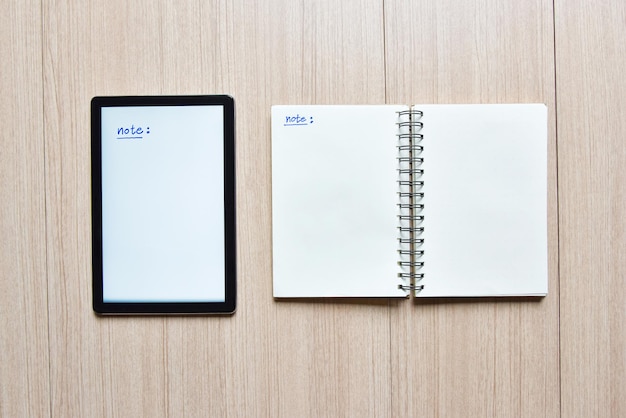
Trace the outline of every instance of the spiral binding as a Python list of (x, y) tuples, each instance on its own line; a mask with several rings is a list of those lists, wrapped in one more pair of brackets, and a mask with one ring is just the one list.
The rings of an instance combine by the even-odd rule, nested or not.
[(419, 291), (423, 290), (424, 286), (425, 285), (398, 285), (399, 290), (400, 289), (408, 292), (413, 291)]
[(398, 192), (399, 224), (398, 251), (400, 259), (398, 263), (402, 271), (397, 275), (403, 282), (397, 287), (407, 292), (420, 292), (425, 286), (419, 283), (426, 275), (421, 271), (425, 263), (423, 259), (425, 251), (422, 247), (425, 241), (423, 234), (425, 229), (423, 225), (424, 217), (423, 213), (425, 206), (423, 202), (424, 194), (420, 189), (424, 186), (424, 182), (421, 178), (424, 174), (424, 159), (422, 155), (424, 148), (422, 144), (425, 136), (420, 132), (423, 128), (423, 112), (418, 110), (407, 110), (398, 112), (398, 120), (397, 124), (399, 132), (397, 136), (398, 144), (398, 183), (400, 191)]
[(401, 145), (398, 147), (400, 151), (419, 151), (419, 152), (423, 151), (423, 146), (419, 145)]
[[(422, 244), (424, 243), (424, 239), (418, 238), (399, 238), (400, 243), (403, 244)], [(399, 250), (402, 251), (413, 251), (409, 254), (423, 255), (424, 254), (424, 250), (414, 251), (416, 250)]]
[(411, 232), (413, 231), (422, 232), (424, 231), (424, 227), (416, 227), (412, 228), (408, 227), (398, 227), (401, 232)]

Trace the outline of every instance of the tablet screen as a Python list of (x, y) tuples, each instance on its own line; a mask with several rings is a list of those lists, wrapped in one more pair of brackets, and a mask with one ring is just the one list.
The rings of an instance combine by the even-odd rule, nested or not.
[(92, 159), (96, 157), (99, 173), (94, 174), (94, 194), (98, 193), (94, 206), (94, 229), (100, 228), (99, 244), (95, 239), (98, 234), (94, 231), (94, 287), (94, 309), (101, 313), (195, 313), (232, 312), (234, 308), (234, 136), (232, 99), (226, 96), (182, 96), (178, 97), (93, 98), (92, 111), (97, 115)]

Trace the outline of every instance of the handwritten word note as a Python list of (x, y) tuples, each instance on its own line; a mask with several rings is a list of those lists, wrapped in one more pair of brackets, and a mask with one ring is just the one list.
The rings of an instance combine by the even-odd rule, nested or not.
[(134, 124), (129, 127), (119, 127), (117, 130), (117, 139), (143, 139), (143, 134), (150, 134), (150, 127), (144, 128), (140, 126), (136, 127)]
[(293, 115), (285, 116), (285, 122), (282, 126), (303, 126), (311, 124), (313, 124), (313, 116), (305, 116), (297, 114)]

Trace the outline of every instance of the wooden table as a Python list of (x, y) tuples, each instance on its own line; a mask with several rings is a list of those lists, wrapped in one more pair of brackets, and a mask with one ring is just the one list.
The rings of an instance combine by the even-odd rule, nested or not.
[[(626, 6), (622, 0), (590, 1), (449, 0), (241, 1), (6, 1), (0, 16), (0, 92), (0, 233), (0, 416), (13, 417), (162, 416), (329, 417), (471, 416), (626, 417), (626, 258), (626, 76)], [(538, 302), (523, 300), (438, 301), (420, 304), (390, 300), (348, 303), (335, 301), (275, 302), (272, 297), (270, 110), (271, 104), (500, 103), (543, 102), (549, 107), (549, 296)], [(205, 94), (228, 93), (236, 98), (237, 128), (239, 311), (232, 317), (98, 318), (91, 311), (90, 152), (89, 100), (96, 95)]]

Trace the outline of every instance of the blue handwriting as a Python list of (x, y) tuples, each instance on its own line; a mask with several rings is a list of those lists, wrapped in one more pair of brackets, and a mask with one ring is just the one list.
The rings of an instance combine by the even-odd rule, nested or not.
[(285, 122), (283, 126), (301, 126), (311, 124), (313, 123), (313, 118), (312, 116), (308, 117), (299, 115), (299, 114), (294, 115), (296, 116), (285, 116)]
[(139, 126), (136, 128), (134, 124), (129, 127), (119, 127), (117, 130), (117, 139), (142, 139), (144, 134), (150, 134), (150, 127), (143, 128)]

